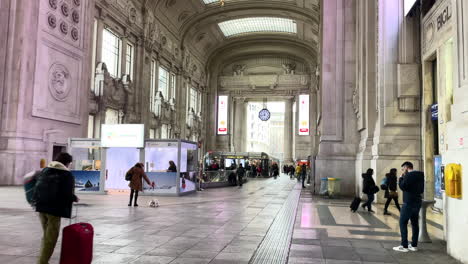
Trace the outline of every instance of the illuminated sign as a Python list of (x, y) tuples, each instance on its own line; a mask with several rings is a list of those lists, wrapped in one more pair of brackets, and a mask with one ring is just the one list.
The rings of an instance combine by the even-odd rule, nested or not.
[(300, 95), (299, 98), (299, 122), (298, 126), (299, 130), (299, 135), (309, 135), (309, 95)]
[(404, 12), (405, 16), (407, 16), (409, 12), (410, 12), (417, 0), (404, 0)]
[(101, 131), (101, 147), (120, 147), (143, 148), (144, 146), (144, 124), (127, 124), (109, 125), (103, 124)]
[(217, 134), (222, 135), (226, 135), (228, 132), (228, 125), (227, 121), (228, 113), (228, 96), (218, 96), (218, 112), (217, 119), (218, 117), (217, 124)]

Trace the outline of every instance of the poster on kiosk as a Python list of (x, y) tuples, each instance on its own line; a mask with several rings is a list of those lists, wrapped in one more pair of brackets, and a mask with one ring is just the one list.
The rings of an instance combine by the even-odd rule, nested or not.
[(126, 172), (136, 164), (141, 161), (140, 157), (144, 147), (144, 124), (123, 124), (111, 125), (103, 124), (101, 130), (101, 147), (105, 149), (105, 190), (109, 192), (116, 192), (129, 189), (128, 185), (129, 183), (125, 179)]

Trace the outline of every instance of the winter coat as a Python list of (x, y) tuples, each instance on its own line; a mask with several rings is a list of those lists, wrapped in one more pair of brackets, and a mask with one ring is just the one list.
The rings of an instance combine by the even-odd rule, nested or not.
[(407, 173), (399, 179), (399, 186), (403, 193), (403, 202), (407, 205), (413, 207), (420, 207), (422, 202), (422, 195), (424, 191), (424, 173), (419, 171), (412, 171)]
[(376, 185), (374, 180), (372, 176), (373, 175), (369, 175), (365, 173), (363, 175), (362, 173), (363, 181), (363, 193), (368, 195), (376, 193), (374, 191)]
[(176, 165), (170, 165), (168, 169), (167, 168), (167, 172), (177, 172), (177, 168)]
[(385, 198), (389, 198), (389, 192), (392, 191), (397, 191), (397, 176), (393, 174), (388, 173), (386, 174), (387, 182), (387, 188), (385, 191)]
[(240, 168), (237, 168), (236, 172), (239, 177), (243, 177), (245, 174), (245, 169), (242, 167), (238, 167)]
[(75, 182), (74, 178), (69, 170), (66, 166), (59, 162), (53, 161), (38, 176), (34, 194), (33, 197), (33, 203), (37, 212), (45, 213), (60, 217), (71, 218), (72, 203), (78, 199), (74, 194)]
[(131, 180), (129, 184), (130, 189), (134, 190), (143, 191), (143, 186), (142, 179), (143, 179), (148, 183), (146, 184), (151, 185), (151, 183), (147, 176), (146, 175), (143, 169), (138, 167), (132, 167), (127, 173), (133, 174)]

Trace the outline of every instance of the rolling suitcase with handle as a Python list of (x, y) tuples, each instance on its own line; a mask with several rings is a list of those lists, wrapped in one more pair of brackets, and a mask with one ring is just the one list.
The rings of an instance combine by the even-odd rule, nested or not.
[(356, 212), (358, 209), (361, 202), (361, 199), (359, 197), (355, 197), (350, 206), (351, 210), (351, 211)]
[[(89, 264), (92, 262), (93, 248), (93, 241), (94, 231), (92, 225), (88, 223), (79, 223), (71, 224), (71, 218), (70, 220), (70, 225), (65, 227), (63, 230), (62, 239), (62, 245), (60, 259), (60, 264)], [(77, 207), (76, 212), (75, 220), (78, 213), (78, 209)]]

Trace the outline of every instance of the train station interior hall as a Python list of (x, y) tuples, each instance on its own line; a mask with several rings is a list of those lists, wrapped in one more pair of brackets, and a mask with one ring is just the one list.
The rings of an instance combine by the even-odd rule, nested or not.
[[(468, 200), (466, 196), (468, 155), (468, 0), (0, 0), (0, 263), (80, 263), (159, 263), (261, 264), (430, 263), (439, 264), (468, 263)], [(409, 242), (401, 239), (406, 227)]]

